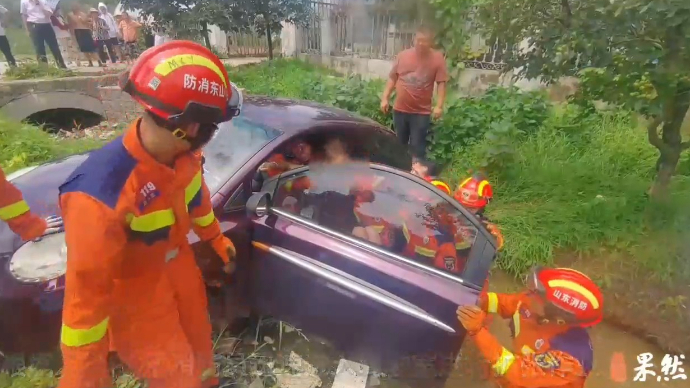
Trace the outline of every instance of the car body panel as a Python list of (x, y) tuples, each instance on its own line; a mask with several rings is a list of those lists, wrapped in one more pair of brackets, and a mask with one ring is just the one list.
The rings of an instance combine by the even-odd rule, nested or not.
[[(373, 366), (390, 367), (406, 355), (431, 353), (455, 356), (465, 333), (457, 325), (455, 306), (474, 303), (495, 251), (491, 235), (480, 226), (482, 238), (471, 253), (485, 258), (471, 264), (470, 282), (427, 269), (377, 248), (313, 225), (275, 209), (262, 218), (249, 216), (244, 204), (252, 195), (252, 179), (259, 165), (293, 138), (309, 133), (324, 134), (336, 131), (353, 134), (375, 134), (368, 143), (377, 149), (370, 159), (395, 160), (393, 164), (407, 168), (409, 157), (390, 131), (371, 121), (340, 110), (297, 101), (254, 97), (246, 99), (240, 119), (278, 131), (276, 137), (262, 145), (221, 177), (228, 180), (212, 193), (212, 202), (223, 233), (231, 238), (237, 250), (237, 271), (232, 277), (221, 273), (222, 263), (207, 244), (200, 244), (195, 234), (190, 231), (189, 238), (204, 276), (210, 283), (225, 284), (222, 288), (209, 288), (210, 298), (219, 297), (225, 305), (213, 315), (231, 316), (241, 310), (249, 310), (281, 319), (329, 341), (354, 358), (365, 360)], [(17, 237), (9, 234), (6, 225), (0, 224), (0, 350), (7, 352), (34, 352), (52, 350), (58, 342), (62, 296), (62, 277), (55, 283), (24, 284), (14, 279), (7, 269), (11, 253), (23, 244)], [(78, 155), (37, 167), (13, 181), (24, 194), (33, 211), (42, 216), (58, 213), (57, 188), (88, 155)], [(441, 194), (448, 201), (454, 201), (424, 181), (405, 172), (382, 166), (377, 166), (406, 176), (417, 184)], [(297, 169), (265, 182), (261, 190), (268, 189), (284, 176), (297, 173)]]

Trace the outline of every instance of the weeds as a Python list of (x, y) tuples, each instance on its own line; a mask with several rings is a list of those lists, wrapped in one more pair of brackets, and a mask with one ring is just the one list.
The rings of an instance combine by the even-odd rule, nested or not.
[(72, 71), (67, 69), (63, 69), (50, 64), (33, 61), (26, 61), (18, 63), (18, 66), (10, 68), (3, 74), (4, 78), (11, 80), (22, 80), (44, 78), (58, 78), (71, 77), (77, 75)]
[(21, 168), (45, 162), (73, 154), (84, 152), (99, 146), (103, 143), (94, 139), (66, 140), (59, 140), (35, 126), (16, 122), (0, 117), (0, 164), (7, 174)]

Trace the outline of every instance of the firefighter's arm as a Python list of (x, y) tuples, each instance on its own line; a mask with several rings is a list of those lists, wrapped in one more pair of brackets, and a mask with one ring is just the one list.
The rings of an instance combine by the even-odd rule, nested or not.
[(235, 256), (235, 249), (233, 244), (230, 239), (223, 235), (218, 221), (215, 216), (211, 200), (210, 192), (204, 180), (202, 173), (199, 172), (190, 185), (190, 189), (186, 191), (185, 195), (193, 225), (193, 230), (199, 237), (203, 241), (209, 242), (216, 253), (220, 256), (224, 263), (229, 263), (231, 258)]
[(502, 234), (498, 226), (492, 223), (487, 223), (487, 230), (496, 238), (498, 246), (497, 245), (497, 250), (502, 250), (502, 249), (504, 245), (504, 239)]
[(65, 278), (65, 291), (61, 337), (61, 347), (65, 364), (63, 380), (70, 382), (76, 387), (107, 386), (110, 381), (107, 359), (109, 344), (106, 334), (111, 314), (113, 281), (122, 265), (122, 248), (126, 243), (126, 234), (122, 223), (118, 222), (111, 209), (87, 195), (80, 192), (72, 192), (61, 195), (60, 200), (65, 226), (65, 234), (67, 249), (67, 266)]
[(481, 353), (490, 364), (495, 374), (501, 379), (507, 381), (510, 385), (527, 388), (552, 387), (565, 386), (581, 380), (585, 374), (582, 365), (569, 354), (559, 351), (550, 351), (543, 353), (526, 355), (514, 354), (502, 346), (498, 341), (485, 327), (471, 336)]
[(0, 220), (6, 222), (12, 231), (17, 234), (24, 240), (32, 240), (41, 236), (45, 232), (47, 225), (46, 221), (32, 213), (28, 205), (24, 200), (20, 191), (6, 179), (4, 172), (0, 168)]
[(485, 297), (480, 298), (479, 303), (479, 307), (486, 312), (498, 314), (504, 318), (510, 318), (516, 311), (522, 299), (522, 294), (507, 294), (488, 292)]

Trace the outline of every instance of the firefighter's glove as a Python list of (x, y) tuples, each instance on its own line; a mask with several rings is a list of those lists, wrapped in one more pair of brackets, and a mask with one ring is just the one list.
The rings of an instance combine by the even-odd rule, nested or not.
[(46, 227), (41, 236), (34, 239), (35, 242), (42, 240), (42, 238), (51, 235), (63, 232), (64, 230), (64, 225), (62, 217), (55, 215), (47, 216), (44, 221), (46, 225)]
[(467, 332), (471, 336), (476, 334), (482, 329), (484, 325), (484, 321), (486, 317), (486, 313), (477, 306), (460, 306), (456, 312), (458, 319)]
[(224, 263), (223, 271), (227, 273), (231, 273), (234, 272), (235, 266), (233, 260), (236, 255), (236, 251), (234, 245), (230, 239), (223, 235), (221, 235), (211, 240), (212, 247), (216, 253), (220, 256)]

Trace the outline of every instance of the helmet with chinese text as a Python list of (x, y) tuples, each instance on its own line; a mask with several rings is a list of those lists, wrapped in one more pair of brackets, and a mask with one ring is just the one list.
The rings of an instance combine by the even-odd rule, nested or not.
[(231, 101), (237, 107), (238, 98), (232, 94), (239, 92), (229, 80), (227, 72), (221, 60), (204, 46), (191, 41), (175, 40), (148, 49), (142, 53), (129, 72), (124, 74), (120, 81), (120, 87), (149, 112), (173, 125), (185, 123), (217, 124), (228, 119), (237, 114), (230, 105)]
[(469, 208), (482, 209), (489, 203), (493, 196), (492, 186), (491, 186), (486, 178), (480, 174), (475, 174), (461, 182), (458, 186), (454, 194), (454, 198), (462, 205)]
[(546, 301), (550, 311), (556, 313), (548, 315), (556, 315), (564, 321), (557, 323), (575, 325), (586, 327), (598, 324), (603, 318), (603, 295), (598, 286), (587, 276), (576, 270), (565, 268), (547, 268), (537, 267), (532, 270), (528, 278), (528, 288), (539, 295)]

